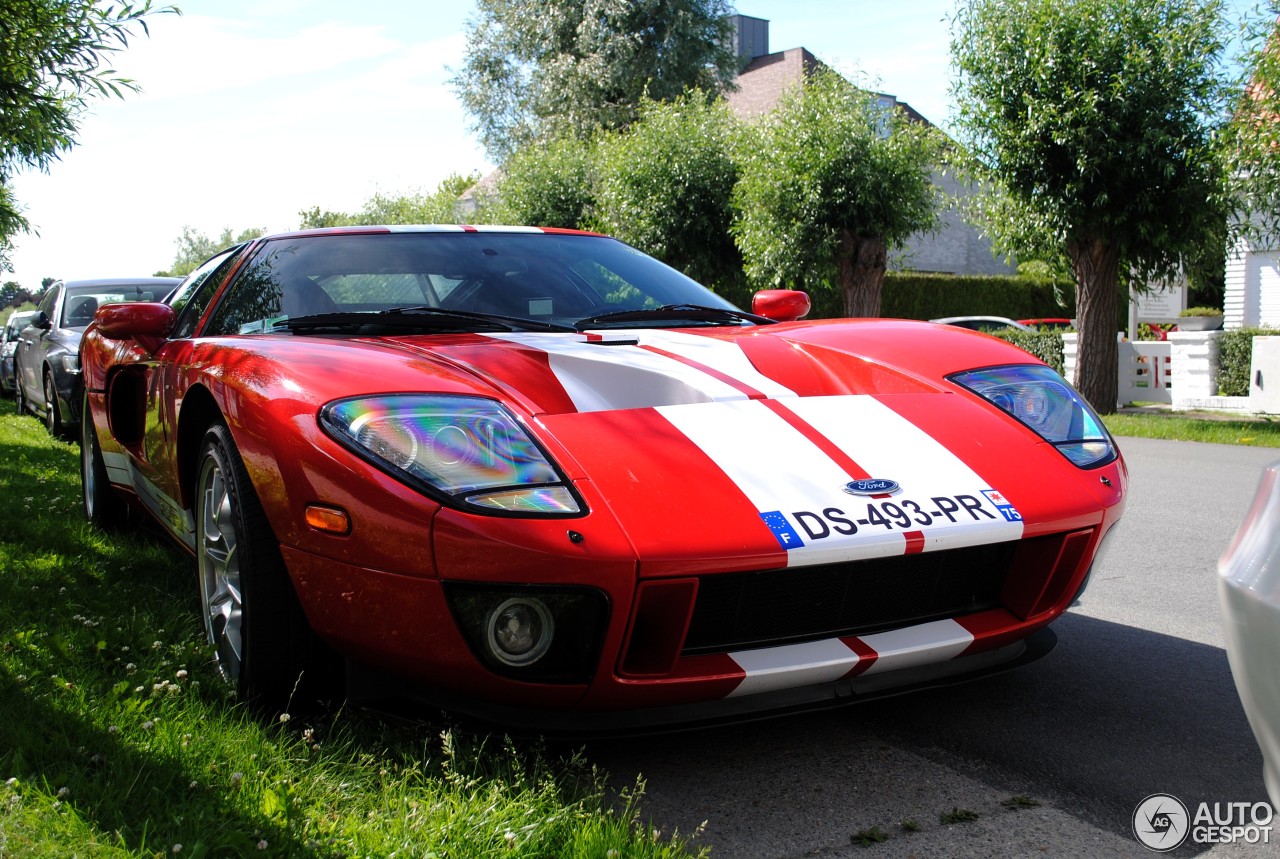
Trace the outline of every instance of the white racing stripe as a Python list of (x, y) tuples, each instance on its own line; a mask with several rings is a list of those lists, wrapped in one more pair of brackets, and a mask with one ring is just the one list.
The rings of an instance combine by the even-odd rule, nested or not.
[(860, 637), (860, 640), (877, 652), (878, 658), (864, 674), (869, 675), (949, 660), (961, 654), (974, 640), (974, 635), (951, 618), (919, 625)]
[(746, 673), (746, 678), (726, 697), (735, 697), (836, 681), (847, 674), (859, 662), (859, 656), (839, 639), (828, 639), (820, 641), (735, 652), (728, 654)]
[(901, 488), (888, 498), (849, 494), (843, 490), (852, 476), (800, 430), (759, 401), (664, 407), (657, 409), (729, 476), (750, 500), (787, 554), (789, 566), (834, 562), (905, 553), (908, 534), (918, 535), (916, 548), (925, 551), (1020, 539), (1024, 527), (1016, 511), (944, 446), (873, 397), (854, 395), (779, 399), (774, 404), (787, 409), (874, 478), (896, 481)]
[(780, 512), (790, 525), (793, 545), (804, 544), (798, 548), (790, 548), (779, 535), (779, 544), (788, 549), (788, 566), (836, 562), (850, 559), (899, 555), (906, 551), (903, 533), (884, 529), (861, 529), (850, 537), (834, 530), (825, 538), (809, 540), (800, 519), (817, 529), (822, 512), (856, 500), (841, 490), (851, 477), (802, 433), (758, 400), (747, 400), (734, 402), (657, 408), (659, 412), (715, 462), (756, 507), (761, 514)]
[[(915, 520), (926, 539), (925, 550), (953, 548), (1020, 539), (1024, 531), (1021, 519), (1011, 519), (990, 499), (991, 486), (945, 446), (877, 399), (870, 396), (830, 396), (788, 399), (781, 403), (849, 455), (873, 477), (896, 481), (902, 489), (888, 500), (901, 506), (903, 501), (913, 500), (923, 508)], [(954, 496), (965, 495), (980, 502), (985, 514), (971, 513), (963, 509), (945, 515), (932, 501), (934, 496)], [(847, 497), (845, 510), (859, 502)], [(932, 520), (927, 527), (922, 524), (925, 518)]]
[[(858, 654), (838, 637), (813, 642), (734, 652), (728, 654), (747, 675), (727, 697), (736, 697), (837, 681), (848, 674), (861, 660)], [(948, 661), (960, 655), (975, 639), (971, 633), (953, 620), (947, 619), (860, 637), (861, 642), (876, 653), (876, 659), (862, 675), (866, 676), (924, 665)]]
[[(746, 387), (772, 397), (795, 397), (794, 392), (759, 373), (736, 344), (714, 338), (652, 330), (610, 330), (600, 333), (606, 341), (635, 340), (637, 345), (606, 345), (590, 342), (581, 334), (520, 332), (485, 335), (547, 353), (550, 368), (580, 413), (585, 412), (747, 399)], [(694, 362), (726, 376), (724, 380), (686, 361)], [(683, 360), (656, 353), (643, 347), (647, 345), (687, 360)]]
[(770, 398), (795, 397), (795, 392), (758, 371), (738, 345), (715, 338), (674, 331), (649, 330), (634, 332), (640, 336), (640, 345), (657, 348), (708, 367)]

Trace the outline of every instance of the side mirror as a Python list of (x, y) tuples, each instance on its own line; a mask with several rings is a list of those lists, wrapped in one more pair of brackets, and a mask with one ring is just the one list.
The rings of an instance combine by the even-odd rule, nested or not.
[(811, 301), (806, 292), (797, 290), (774, 290), (760, 290), (753, 296), (752, 313), (780, 322), (795, 321), (807, 316), (811, 309)]
[(37, 315), (31, 320), (30, 325), (43, 330), (48, 330), (52, 327), (52, 323), (47, 313), (43, 311), (39, 311)]
[(151, 352), (172, 332), (176, 319), (176, 314), (171, 306), (162, 303), (146, 302), (125, 302), (105, 305), (97, 309), (94, 318), (94, 326), (103, 337), (114, 340), (136, 340)]

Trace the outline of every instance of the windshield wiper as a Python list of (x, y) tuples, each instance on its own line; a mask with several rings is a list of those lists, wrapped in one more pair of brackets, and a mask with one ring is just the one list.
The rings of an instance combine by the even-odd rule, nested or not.
[(634, 322), (660, 322), (667, 321), (704, 323), (717, 325), (738, 324), (744, 322), (755, 324), (772, 324), (775, 320), (738, 310), (690, 304), (672, 304), (650, 309), (623, 310), (589, 317), (577, 321), (575, 328), (580, 331), (602, 324)]
[(529, 318), (471, 311), (455, 310), (426, 305), (395, 308), (380, 312), (379, 315), (406, 315), (412, 317), (424, 315), (506, 325), (508, 330), (566, 332), (576, 331), (573, 327)]
[(399, 331), (419, 331), (461, 333), (481, 331), (543, 331), (574, 332), (570, 327), (523, 318), (422, 306), (399, 308), (376, 312), (339, 312), (292, 317), (277, 323), (277, 327), (287, 328), (290, 332), (301, 334), (332, 333), (354, 333), (372, 336)]

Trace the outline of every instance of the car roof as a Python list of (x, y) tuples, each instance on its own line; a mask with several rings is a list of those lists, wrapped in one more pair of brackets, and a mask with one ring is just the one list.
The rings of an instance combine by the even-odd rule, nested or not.
[(176, 277), (166, 277), (151, 276), (147, 277), (123, 278), (108, 278), (88, 279), (64, 281), (64, 285), (68, 290), (75, 289), (89, 289), (107, 287), (130, 286), (169, 286), (178, 284), (183, 279)]

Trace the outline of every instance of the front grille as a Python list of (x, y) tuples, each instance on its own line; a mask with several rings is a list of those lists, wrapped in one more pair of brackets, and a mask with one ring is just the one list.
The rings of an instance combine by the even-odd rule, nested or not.
[(998, 606), (1000, 592), (1019, 542), (1015, 541), (918, 554), (754, 572), (701, 576), (695, 606), (683, 651), (686, 656), (846, 635), (857, 635), (986, 610)]

